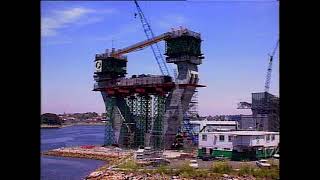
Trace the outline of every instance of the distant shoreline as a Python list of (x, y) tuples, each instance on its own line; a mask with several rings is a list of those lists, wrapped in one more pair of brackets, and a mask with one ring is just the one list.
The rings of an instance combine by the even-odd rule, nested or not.
[(88, 125), (93, 126), (104, 125), (106, 124), (101, 122), (97, 123), (88, 123), (80, 122), (78, 123), (67, 124), (59, 125), (53, 125), (41, 124), (41, 128), (46, 129), (53, 129), (62, 128), (78, 125)]
[(62, 126), (65, 127), (77, 125), (93, 125), (91, 126), (100, 125), (104, 125), (106, 124), (101, 122), (95, 123), (90, 123), (80, 122), (78, 123), (66, 124)]
[(53, 129), (60, 128), (63, 126), (59, 125), (51, 125), (45, 124), (41, 124), (41, 128), (48, 129)]

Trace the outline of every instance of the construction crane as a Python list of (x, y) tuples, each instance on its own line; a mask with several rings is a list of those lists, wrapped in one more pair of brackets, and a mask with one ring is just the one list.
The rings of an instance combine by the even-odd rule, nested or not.
[[(170, 76), (170, 74), (165, 61), (163, 57), (158, 44), (156, 43), (158, 42), (154, 42), (154, 47), (152, 44), (151, 47), (152, 51), (160, 69), (162, 75), (166, 75)], [(138, 0), (134, 0), (142, 25), (145, 33), (148, 40), (151, 38), (151, 39), (155, 39), (154, 34), (152, 30), (150, 25), (144, 15), (137, 1)], [(179, 119), (183, 120), (181, 99), (180, 98), (178, 103), (179, 109)], [(174, 69), (173, 73), (175, 81), (177, 81), (178, 75), (176, 71)], [(179, 85), (180, 84), (176, 83), (176, 89), (179, 89)], [(180, 34), (180, 33), (181, 32), (177, 33)]]
[(278, 40), (275, 46), (271, 55), (268, 56), (270, 56), (269, 63), (267, 71), (266, 79), (265, 84), (265, 92), (269, 93), (267, 92), (269, 92), (271, 77), (272, 67), (273, 58), (275, 54), (279, 44), (279, 40)]
[[(266, 78), (265, 85), (265, 90), (263, 90), (267, 93), (269, 92), (271, 77), (272, 67), (273, 59), (279, 44), (279, 40), (278, 40), (275, 46), (271, 55), (268, 56), (270, 56), (269, 60), (269, 64), (268, 66)], [(247, 102), (240, 102), (236, 105), (238, 106), (237, 109), (250, 109), (252, 108), (252, 104)]]
[[(158, 65), (162, 75), (166, 75), (170, 76), (170, 74), (168, 70), (168, 68), (160, 50), (159, 46), (155, 41), (154, 45), (150, 44), (151, 48)], [(150, 25), (145, 17), (143, 12), (140, 7), (137, 1), (138, 0), (134, 0), (138, 13), (139, 16), (145, 33), (148, 40), (152, 39), (155, 37)]]

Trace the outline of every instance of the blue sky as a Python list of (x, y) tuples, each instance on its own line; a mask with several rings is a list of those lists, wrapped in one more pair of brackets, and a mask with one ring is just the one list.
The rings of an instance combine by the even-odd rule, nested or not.
[[(160, 34), (181, 26), (186, 27), (201, 34), (203, 40), (202, 45), (202, 50), (205, 58), (199, 68), (201, 84), (206, 84), (206, 88), (199, 89), (199, 111), (201, 115), (232, 114), (250, 114), (249, 110), (236, 110), (236, 103), (240, 101), (251, 101), (251, 93), (263, 91), (268, 62), (268, 55), (274, 47), (279, 35), (279, 17), (278, 9), (280, 5), (276, 2), (242, 2), (230, 3), (203, 1), (170, 2), (160, 1), (153, 2), (141, 1), (140, 5), (151, 25), (155, 34)], [(127, 1), (116, 2), (112, 1), (89, 1), (67, 2), (41, 1), (41, 113), (48, 112), (58, 113), (69, 112), (104, 112), (104, 105), (100, 93), (92, 91), (94, 82), (93, 78), (94, 66), (93, 61), (96, 53), (101, 53), (112, 45), (116, 48), (122, 48), (146, 39), (139, 19), (133, 17), (136, 10), (134, 3)], [(128, 75), (145, 73), (160, 74), (159, 70), (150, 48), (128, 54)], [(273, 66), (270, 92), (279, 96), (279, 61), (277, 52)], [(164, 51), (164, 42), (160, 42), (161, 47)]]

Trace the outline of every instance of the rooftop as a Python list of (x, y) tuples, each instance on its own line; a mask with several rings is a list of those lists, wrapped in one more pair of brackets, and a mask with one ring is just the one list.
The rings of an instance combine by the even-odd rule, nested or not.
[(203, 123), (207, 125), (235, 125), (238, 123), (235, 121), (214, 121), (208, 120), (204, 120), (202, 121), (190, 121), (191, 124), (198, 124)]
[(239, 136), (243, 136), (258, 135), (262, 135), (275, 134), (279, 134), (279, 132), (275, 132), (261, 131), (241, 131), (237, 130), (239, 131), (221, 131), (207, 132), (203, 132), (201, 133), (217, 134), (235, 135)]

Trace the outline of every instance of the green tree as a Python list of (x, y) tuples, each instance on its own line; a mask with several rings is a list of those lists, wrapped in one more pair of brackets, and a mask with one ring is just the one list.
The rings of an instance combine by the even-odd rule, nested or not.
[(62, 124), (62, 120), (58, 115), (51, 113), (44, 113), (46, 114), (42, 114), (41, 117), (41, 124), (57, 125), (61, 125)]

